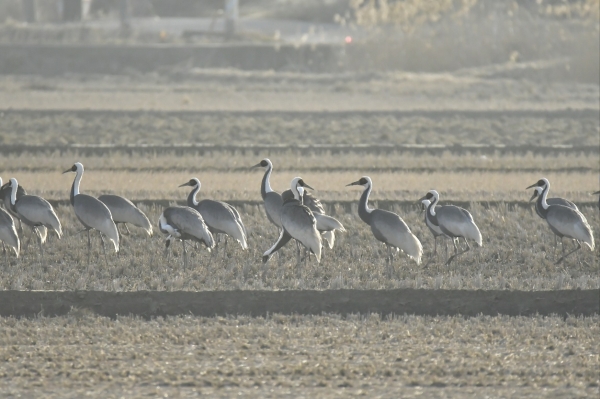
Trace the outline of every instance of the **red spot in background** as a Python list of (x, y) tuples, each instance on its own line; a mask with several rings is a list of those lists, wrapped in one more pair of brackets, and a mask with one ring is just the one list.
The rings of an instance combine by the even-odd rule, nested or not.
[(346, 36), (345, 39), (345, 43), (348, 44), (352, 43), (352, 37), (350, 36)]

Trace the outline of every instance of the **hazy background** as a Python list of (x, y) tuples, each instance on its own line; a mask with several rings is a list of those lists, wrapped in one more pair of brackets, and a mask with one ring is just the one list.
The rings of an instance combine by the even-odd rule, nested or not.
[[(494, 73), (517, 78), (563, 80), (598, 83), (600, 74), (599, 63), (599, 0), (555, 1), (542, 0), (518, 1), (462, 0), (389, 1), (331, 0), (239, 0), (239, 16), (234, 37), (223, 35), (226, 13), (224, 0), (129, 0), (130, 30), (120, 30), (118, 0), (91, 0), (82, 2), (82, 21), (63, 21), (63, 0), (28, 0), (36, 3), (35, 23), (25, 24), (23, 0), (3, 0), (0, 4), (0, 42), (14, 44), (106, 44), (125, 45), (154, 43), (163, 45), (220, 44), (324, 45), (320, 61), (295, 58), (288, 64), (278, 62), (271, 65), (275, 70), (324, 71), (390, 71), (439, 72), (494, 65), (506, 65), (503, 71)], [(245, 62), (243, 69), (269, 69), (267, 64)], [(4, 59), (0, 72), (14, 72)], [(236, 66), (236, 57), (230, 57), (228, 62), (232, 68)], [(248, 57), (247, 52), (239, 50), (239, 58)], [(157, 69), (161, 63), (153, 58), (152, 63)]]

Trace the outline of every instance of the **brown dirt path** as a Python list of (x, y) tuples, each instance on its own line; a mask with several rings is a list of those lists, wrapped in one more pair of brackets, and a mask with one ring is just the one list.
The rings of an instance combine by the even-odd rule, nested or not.
[(399, 289), (395, 290), (335, 290), (317, 291), (309, 290), (287, 291), (243, 291), (173, 292), (148, 291), (128, 292), (77, 291), (69, 292), (35, 291), (0, 291), (0, 316), (34, 316), (38, 314), (55, 316), (67, 314), (73, 308), (85, 308), (103, 316), (127, 315), (132, 314), (146, 317), (193, 314), (197, 316), (234, 315), (264, 316), (268, 314), (313, 314), (332, 313), (349, 314), (362, 313), (432, 315), (456, 315), (473, 316), (481, 314), (495, 316), (499, 314), (512, 316), (521, 315), (591, 315), (600, 313), (600, 290), (571, 290), (526, 292), (522, 291), (487, 291)]

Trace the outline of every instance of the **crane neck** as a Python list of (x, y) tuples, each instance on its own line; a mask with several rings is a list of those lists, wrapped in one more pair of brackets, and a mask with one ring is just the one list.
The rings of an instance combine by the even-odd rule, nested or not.
[(188, 196), (187, 201), (187, 205), (190, 207), (194, 207), (198, 205), (199, 203), (196, 198), (197, 193), (200, 191), (200, 185), (196, 185), (192, 190)]
[(538, 200), (540, 204), (542, 209), (545, 211), (547, 211), (549, 206), (547, 202), (547, 197), (549, 190), (550, 186), (548, 182), (545, 187), (542, 191), (542, 192), (539, 196)]
[(430, 202), (430, 204), (427, 210), (428, 214), (435, 218), (436, 217), (436, 213), (435, 208), (437, 204), (439, 201), (439, 197), (434, 196)]
[(16, 203), (16, 198), (18, 186), (18, 182), (15, 180), (11, 180), (11, 190), (10, 203), (12, 207), (14, 207)]
[(437, 216), (435, 211), (435, 207), (440, 199), (434, 197), (433, 199), (428, 206), (426, 214), (426, 218), (433, 224), (437, 226), (438, 226)]
[(372, 209), (368, 207), (368, 200), (372, 189), (371, 185), (368, 185), (363, 192), (359, 201), (359, 205), (358, 210), (359, 216), (365, 223), (370, 224), (371, 219), (371, 215)]
[(83, 171), (78, 169), (76, 172), (76, 175), (73, 182), (70, 195), (70, 201), (73, 206), (75, 197), (76, 196), (80, 194), (80, 183), (82, 178), (83, 172)]
[(270, 178), (272, 171), (272, 165), (268, 165), (262, 180), (261, 187), (261, 195), (263, 199), (264, 200), (267, 194), (268, 193), (273, 192), (273, 191), (270, 185)]

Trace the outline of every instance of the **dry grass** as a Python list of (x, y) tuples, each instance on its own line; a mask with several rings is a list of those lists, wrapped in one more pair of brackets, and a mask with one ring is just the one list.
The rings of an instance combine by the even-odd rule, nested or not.
[(312, 316), (287, 316), (275, 315), (264, 318), (235, 317), (217, 318), (180, 317), (147, 321), (129, 317), (120, 317), (115, 320), (94, 316), (80, 310), (73, 310), (68, 317), (23, 319), (0, 318), (0, 386), (5, 395), (60, 397), (102, 396), (106, 398), (150, 395), (189, 396), (201, 394), (213, 396), (292, 397), (307, 395), (324, 398), (358, 396), (447, 397), (521, 397), (525, 396), (580, 397), (597, 397), (599, 381), (597, 372), (600, 330), (598, 317), (581, 318), (535, 317), (434, 317), (397, 316), (381, 320), (379, 315), (349, 316), (346, 320), (334, 315)]
[[(196, 250), (188, 246), (191, 267), (183, 270), (181, 244), (174, 245), (174, 256), (163, 258), (164, 241), (160, 235), (149, 239), (137, 229), (123, 239), (119, 257), (109, 252), (108, 265), (104, 261), (97, 234), (93, 233), (93, 253), (91, 266), (87, 266), (87, 240), (84, 234), (75, 235), (81, 228), (70, 207), (59, 207), (57, 211), (66, 236), (59, 242), (53, 235), (47, 244), (45, 261), (41, 263), (35, 241), (25, 250), (20, 262), (10, 258), (9, 265), (5, 263), (0, 278), (0, 289), (70, 290), (79, 289), (119, 291), (144, 290), (317, 289), (336, 289), (343, 288), (366, 289), (396, 288), (503, 289), (535, 290), (600, 288), (598, 273), (598, 253), (582, 250), (580, 256), (581, 264), (573, 255), (564, 266), (553, 266), (552, 255), (553, 236), (547, 226), (530, 210), (503, 206), (486, 209), (475, 203), (469, 208), (484, 237), (484, 246), (460, 257), (449, 267), (442, 266), (442, 258), (426, 266), (417, 266), (401, 254), (395, 262), (395, 274), (389, 279), (384, 262), (385, 248), (373, 238), (369, 228), (357, 218), (355, 207), (350, 213), (334, 205), (329, 211), (344, 224), (348, 232), (337, 236), (334, 250), (326, 250), (323, 262), (319, 265), (313, 259), (302, 267), (299, 277), (295, 259), (295, 247), (290, 244), (265, 265), (261, 263), (261, 254), (276, 241), (277, 231), (267, 220), (261, 207), (245, 206), (239, 209), (249, 234), (249, 251), (242, 251), (238, 245), (230, 242), (225, 259), (221, 250), (214, 258), (204, 249)], [(392, 209), (401, 215), (425, 247), (424, 264), (432, 258), (433, 240), (423, 221), (423, 215), (415, 208), (397, 207)], [(600, 220), (597, 209), (582, 208), (592, 226), (599, 226)], [(156, 221), (161, 210), (154, 207), (145, 210), (152, 221)]]
[(584, 154), (571, 152), (552, 155), (510, 154), (480, 154), (475, 150), (469, 153), (457, 154), (447, 151), (439, 155), (419, 154), (409, 151), (380, 154), (365, 152), (359, 150), (334, 154), (326, 151), (306, 154), (295, 150), (255, 151), (250, 149), (238, 151), (209, 151), (202, 153), (189, 153), (179, 154), (168, 150), (158, 153), (136, 153), (130, 154), (118, 151), (109, 151), (104, 155), (87, 155), (74, 151), (65, 151), (61, 153), (44, 152), (13, 154), (7, 154), (0, 159), (0, 170), (13, 172), (62, 172), (67, 166), (68, 160), (82, 160), (87, 168), (94, 171), (163, 172), (193, 172), (244, 173), (261, 160), (268, 157), (274, 164), (277, 172), (293, 172), (304, 173), (341, 172), (363, 170), (373, 173), (388, 172), (425, 172), (430, 173), (442, 170), (451, 170), (457, 172), (535, 172), (554, 173), (600, 171), (598, 154)]
[(523, 188), (542, 177), (548, 177), (553, 184), (552, 195), (569, 198), (575, 201), (591, 201), (590, 192), (597, 191), (598, 155), (562, 154), (554, 156), (514, 155), (482, 155), (475, 153), (459, 155), (447, 153), (440, 156), (424, 155), (418, 156), (410, 153), (370, 154), (353, 153), (304, 155), (294, 151), (255, 154), (252, 150), (240, 152), (211, 152), (201, 155), (167, 153), (150, 155), (111, 153), (106, 156), (83, 156), (75, 152), (55, 153), (44, 155), (34, 154), (9, 155), (0, 159), (1, 177), (6, 181), (11, 177), (16, 177), (22, 185), (47, 198), (57, 200), (67, 198), (72, 178), (60, 174), (77, 160), (83, 162), (87, 170), (81, 189), (94, 195), (112, 192), (134, 199), (183, 199), (188, 193), (176, 187), (194, 175), (203, 182), (202, 196), (225, 200), (259, 200), (259, 187), (263, 169), (249, 169), (264, 157), (270, 157), (276, 167), (271, 180), (274, 188), (282, 192), (294, 176), (301, 175), (315, 187), (319, 196), (328, 201), (352, 200), (358, 197), (344, 186), (364, 175), (370, 175), (375, 181), (374, 198), (406, 201), (419, 198), (427, 189), (436, 188), (448, 200), (498, 201), (529, 200), (529, 195)]
[[(364, 144), (368, 143), (413, 144), (464, 144), (547, 145), (564, 144), (597, 146), (600, 129), (597, 114), (591, 114), (587, 117), (561, 117), (500, 115), (496, 114), (475, 118), (457, 112), (454, 116), (409, 116), (392, 113), (350, 112), (345, 114), (327, 113), (206, 113), (166, 114), (160, 113), (124, 114), (108, 114), (100, 112), (93, 114), (61, 113), (37, 114), (33, 112), (22, 113), (4, 112), (0, 118), (0, 143), (5, 144), (146, 144), (174, 144), (185, 143), (238, 144)], [(6, 107), (15, 106), (7, 99)], [(120, 103), (114, 103), (113, 107), (118, 108)], [(135, 97), (144, 98), (139, 92)], [(596, 95), (594, 106), (598, 104)]]

